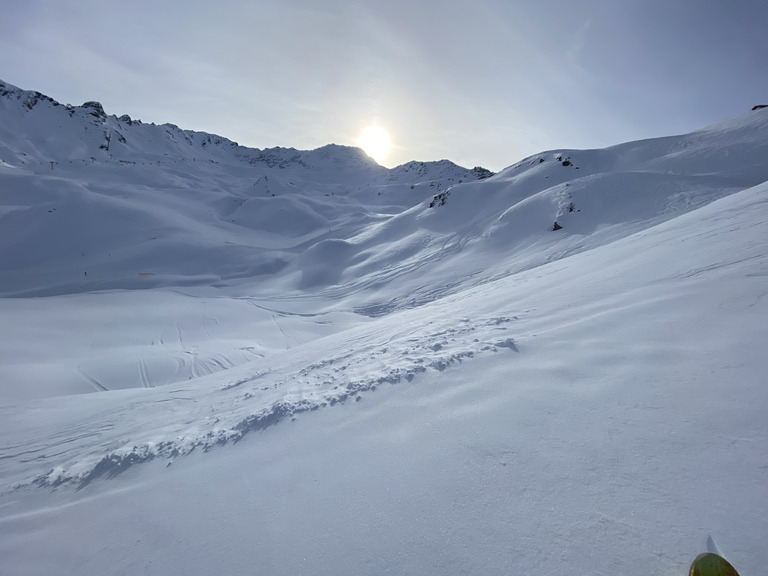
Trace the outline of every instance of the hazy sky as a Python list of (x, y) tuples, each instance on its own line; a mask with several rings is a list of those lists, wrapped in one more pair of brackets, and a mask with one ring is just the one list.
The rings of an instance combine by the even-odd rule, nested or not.
[(108, 113), (215, 133), (252, 147), (288, 146), (307, 150), (331, 143), (354, 145), (363, 128), (374, 123), (389, 131), (394, 149), (384, 164), (392, 166), (411, 160), (448, 159), (469, 167), (480, 165), (497, 170), (544, 149), (602, 147), (630, 140), (681, 133), (748, 111), (755, 104), (768, 102), (768, 0), (384, 0), (150, 0), (0, 0), (0, 79), (23, 88), (42, 92), (65, 104), (100, 100)]

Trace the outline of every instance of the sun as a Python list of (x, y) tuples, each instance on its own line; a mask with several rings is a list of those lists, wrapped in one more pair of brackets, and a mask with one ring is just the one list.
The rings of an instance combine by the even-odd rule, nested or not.
[(384, 129), (377, 126), (368, 126), (360, 135), (357, 142), (358, 146), (364, 150), (367, 155), (374, 159), (380, 165), (390, 152), (391, 144), (390, 138), (388, 134)]

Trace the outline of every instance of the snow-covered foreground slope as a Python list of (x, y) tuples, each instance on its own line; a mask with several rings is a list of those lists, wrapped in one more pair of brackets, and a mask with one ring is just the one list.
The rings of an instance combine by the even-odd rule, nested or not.
[[(507, 573), (680, 574), (711, 533), (744, 574), (757, 574), (768, 560), (763, 544), (768, 525), (763, 509), (768, 483), (765, 358), (768, 261), (764, 248), (768, 207), (768, 187), (763, 184), (619, 242), (479, 287), (346, 333), (310, 343), (279, 365), (254, 365), (179, 386), (52, 399), (3, 409), (3, 464), (5, 478), (102, 450), (124, 455), (121, 444), (153, 450), (162, 441), (212, 437), (277, 399), (291, 406), (347, 395), (344, 405), (301, 414), (244, 437), (239, 443), (174, 460), (172, 454), (121, 474), (118, 464), (101, 470), (107, 480), (71, 487), (14, 489), (3, 496), (0, 547), (4, 573), (161, 573), (378, 574)], [(415, 378), (387, 381), (394, 367), (412, 365)], [(377, 391), (360, 391), (355, 384), (377, 381)]]
[[(188, 160), (198, 137), (178, 130), (167, 165), (149, 125), (129, 166), (113, 153), (79, 165), (64, 159), (86, 135), (62, 128), (68, 147), (54, 143), (47, 120), (36, 124), (0, 97), (9, 130), (0, 172), (0, 309), (0, 574), (90, 574), (380, 574), (682, 574), (710, 533), (743, 575), (756, 574), (768, 563), (764, 502), (768, 496), (768, 438), (765, 343), (768, 282), (768, 114), (756, 112), (686, 136), (632, 143), (595, 151), (554, 151), (531, 157), (486, 180), (448, 163), (414, 163), (387, 172), (340, 146), (306, 152), (221, 151), (202, 166)], [(141, 135), (123, 132), (127, 144)]]

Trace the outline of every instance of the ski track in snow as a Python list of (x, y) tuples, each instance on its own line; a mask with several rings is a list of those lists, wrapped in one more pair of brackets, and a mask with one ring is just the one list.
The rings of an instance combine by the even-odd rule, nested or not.
[(83, 371), (82, 368), (78, 367), (78, 370), (83, 377), (98, 391), (107, 392), (109, 388), (107, 388), (95, 379), (90, 376)]

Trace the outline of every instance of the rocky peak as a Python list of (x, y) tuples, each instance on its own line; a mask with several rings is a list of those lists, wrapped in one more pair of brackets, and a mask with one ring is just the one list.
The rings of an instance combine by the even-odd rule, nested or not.
[(83, 103), (82, 108), (84, 108), (87, 113), (103, 121), (106, 121), (107, 117), (105, 112), (101, 103), (96, 101), (90, 101)]

